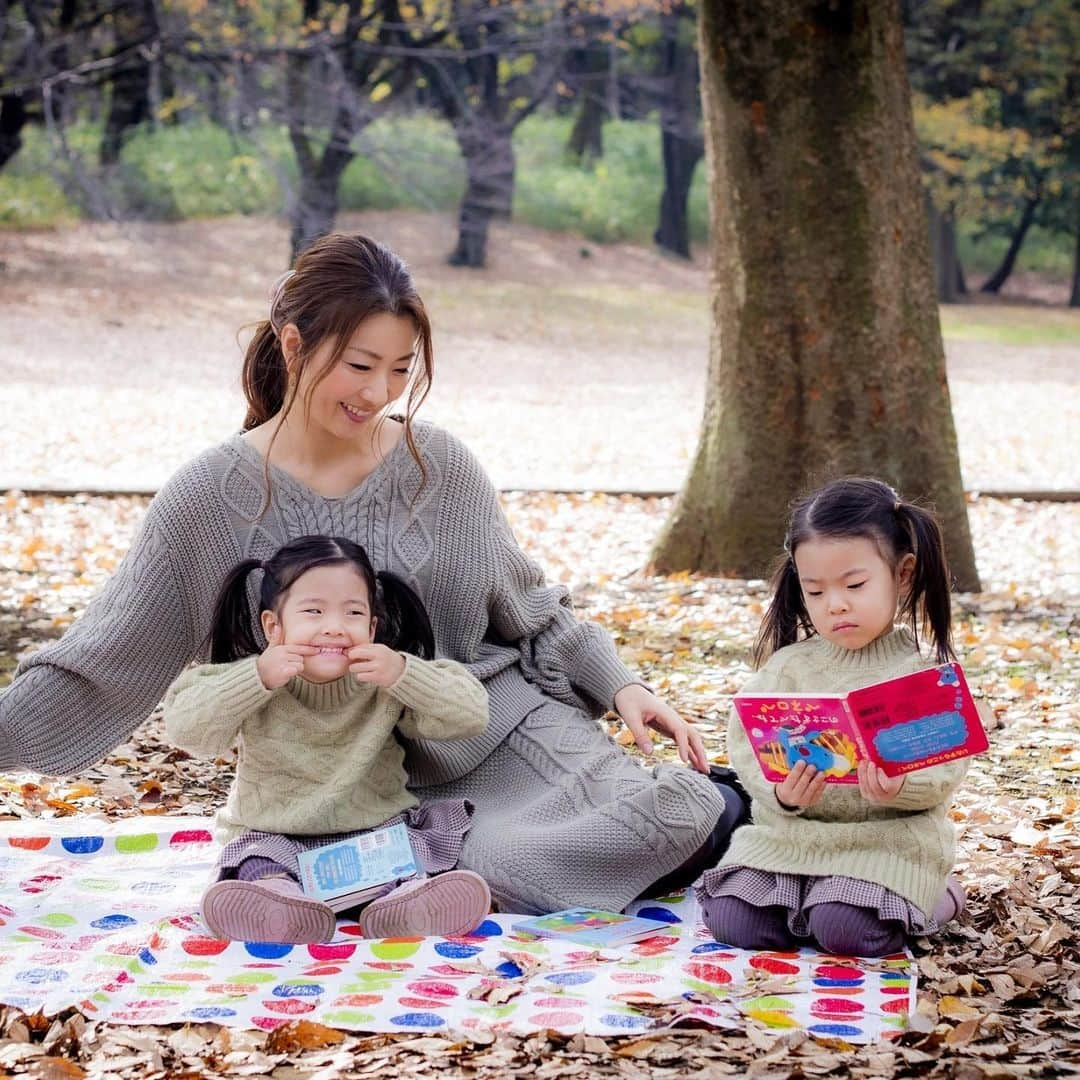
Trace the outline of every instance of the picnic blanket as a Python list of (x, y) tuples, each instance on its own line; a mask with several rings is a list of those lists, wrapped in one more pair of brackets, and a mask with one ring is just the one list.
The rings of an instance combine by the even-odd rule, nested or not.
[(197, 910), (217, 852), (204, 818), (148, 816), (116, 822), (77, 817), (13, 824), (0, 833), (0, 1003), (49, 1015), (74, 1006), (96, 1020), (122, 1024), (204, 1022), (267, 1030), (301, 1017), (339, 1028), (378, 1032), (494, 1029), (519, 1034), (545, 1029), (600, 1035), (623, 1035), (682, 1022), (742, 1029), (748, 1017), (774, 1028), (794, 1028), (860, 1043), (896, 1035), (914, 1004), (915, 976), (909, 955), (862, 962), (813, 952), (747, 952), (717, 944), (701, 923), (692, 893), (638, 903), (632, 911), (668, 922), (670, 930), (646, 940), (601, 951), (513, 932), (520, 915), (492, 914), (472, 935), (449, 938), (363, 940), (355, 923), (341, 920), (336, 940), (322, 946), (224, 942), (208, 937)]

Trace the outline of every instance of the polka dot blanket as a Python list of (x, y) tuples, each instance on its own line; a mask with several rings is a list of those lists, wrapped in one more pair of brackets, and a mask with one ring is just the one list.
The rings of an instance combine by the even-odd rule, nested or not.
[(342, 919), (330, 944), (303, 946), (214, 940), (201, 923), (197, 904), (217, 854), (204, 818), (147, 817), (112, 823), (78, 818), (8, 824), (0, 835), (0, 1002), (49, 1015), (74, 1005), (93, 1019), (122, 1024), (210, 1021), (230, 1026), (267, 1029), (301, 1017), (341, 1028), (376, 1032), (490, 1029), (520, 1034), (547, 1028), (597, 1035), (622, 1035), (684, 1022), (739, 1029), (749, 1019), (776, 1029), (796, 1028), (861, 1044), (901, 1032), (915, 995), (914, 965), (906, 954), (870, 961), (802, 952), (747, 952), (716, 943), (701, 924), (692, 894), (637, 903), (631, 911), (666, 922), (668, 928), (651, 938), (600, 951), (513, 931), (522, 916), (493, 914), (468, 937), (364, 940), (355, 924)]

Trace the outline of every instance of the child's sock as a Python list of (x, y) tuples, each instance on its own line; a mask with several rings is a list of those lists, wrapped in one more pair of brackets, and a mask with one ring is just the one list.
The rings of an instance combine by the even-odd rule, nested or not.
[(237, 867), (235, 874), (236, 879), (244, 881), (253, 881), (265, 878), (287, 875), (291, 877), (286, 867), (270, 858), (261, 856), (251, 856), (242, 860)]
[[(215, 937), (232, 940), (277, 942), (293, 944), (324, 942), (333, 938), (336, 928), (335, 912), (327, 905), (307, 896), (291, 876), (284, 872), (279, 875), (250, 880), (223, 880), (211, 885), (204, 894), (201, 906), (204, 922)], [(241, 864), (242, 869), (252, 859)]]

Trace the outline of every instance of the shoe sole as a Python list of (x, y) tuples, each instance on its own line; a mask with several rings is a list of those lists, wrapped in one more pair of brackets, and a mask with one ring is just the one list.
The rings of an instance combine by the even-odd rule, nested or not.
[(397, 899), (393, 894), (374, 901), (360, 913), (358, 923), (365, 938), (373, 939), (422, 936), (449, 936), (466, 934), (475, 929), (490, 911), (491, 899), (488, 886), (478, 875), (463, 871), (450, 871), (427, 879)]
[(257, 881), (230, 880), (213, 885), (204, 896), (202, 911), (204, 921), (212, 934), (221, 939), (299, 944), (328, 942), (336, 932), (336, 919), (323, 903), (300, 897), (285, 896), (261, 886)]

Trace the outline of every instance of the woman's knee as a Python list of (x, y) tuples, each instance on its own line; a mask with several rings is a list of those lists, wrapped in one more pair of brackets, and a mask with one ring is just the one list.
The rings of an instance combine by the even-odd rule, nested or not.
[(903, 926), (895, 921), (882, 919), (871, 909), (841, 902), (829, 902), (815, 905), (809, 909), (807, 920), (811, 935), (824, 951), (842, 956), (882, 956), (902, 950), (906, 940)]
[(760, 907), (734, 896), (702, 897), (700, 901), (703, 920), (717, 941), (739, 948), (750, 949), (784, 949), (791, 944), (792, 938), (787, 925), (787, 913), (785, 908), (777, 906)]

